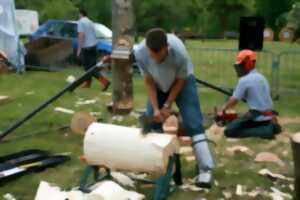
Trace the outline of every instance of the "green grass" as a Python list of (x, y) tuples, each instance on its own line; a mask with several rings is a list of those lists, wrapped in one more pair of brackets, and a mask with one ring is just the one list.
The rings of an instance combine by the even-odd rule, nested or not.
[[(82, 137), (74, 134), (68, 129), (58, 129), (63, 126), (69, 125), (72, 115), (54, 112), (54, 108), (58, 106), (79, 111), (101, 112), (99, 118), (106, 123), (113, 123), (131, 126), (139, 124), (135, 118), (128, 116), (122, 122), (114, 121), (111, 114), (106, 111), (105, 105), (111, 101), (111, 97), (100, 92), (99, 84), (94, 81), (92, 89), (78, 89), (72, 93), (68, 93), (15, 131), (12, 135), (8, 136), (5, 141), (0, 143), (0, 155), (4, 155), (22, 150), (33, 148), (48, 150), (55, 153), (71, 152), (72, 160), (64, 165), (38, 173), (26, 175), (0, 187), (0, 198), (7, 192), (11, 193), (19, 200), (33, 200), (40, 180), (56, 183), (61, 187), (67, 189), (78, 185), (80, 176), (85, 166), (78, 158), (82, 153)], [(210, 192), (185, 192), (179, 189), (168, 199), (177, 200), (187, 200), (205, 197), (210, 200), (223, 198), (222, 192), (227, 191), (235, 193), (236, 184), (247, 185), (247, 192), (259, 187), (270, 192), (270, 187), (274, 186), (284, 192), (291, 193), (287, 185), (292, 183), (283, 181), (274, 182), (257, 174), (259, 170), (266, 167), (274, 172), (293, 177), (292, 157), (289, 144), (281, 140), (268, 141), (257, 139), (246, 139), (230, 142), (224, 138), (217, 144), (214, 149), (218, 166), (215, 173), (215, 177), (218, 183)], [(84, 72), (80, 69), (75, 68), (56, 73), (38, 72), (28, 72), (23, 75), (11, 74), (0, 77), (0, 95), (7, 95), (13, 98), (12, 102), (0, 106), (0, 130), (4, 130), (16, 120), (56, 93), (66, 85), (65, 79), (70, 75), (78, 76)], [(197, 76), (207, 81), (231, 88), (237, 82), (232, 67), (235, 53), (223, 54), (219, 53), (215, 54), (207, 52), (192, 51), (191, 55), (197, 66), (195, 70)], [(280, 112), (282, 116), (295, 117), (300, 115), (300, 106), (299, 95), (283, 95), (275, 104), (275, 108)], [(223, 95), (209, 89), (201, 87), (199, 91), (202, 109), (205, 114), (212, 113), (214, 106), (221, 106), (227, 98)], [(234, 48), (238, 45), (236, 41), (224, 40), (220, 41), (186, 41), (189, 49), (201, 47), (206, 48)], [(141, 76), (134, 76), (134, 98), (135, 110), (144, 108), (146, 95)], [(277, 154), (285, 163), (284, 167), (273, 164), (258, 164), (253, 161), (255, 155), (262, 151), (269, 151)], [(251, 156), (243, 154), (229, 155), (225, 148), (236, 145), (246, 145), (255, 153)], [(277, 54), (280, 50), (299, 49), (298, 45), (292, 44), (275, 43), (266, 43), (265, 48)], [(185, 178), (193, 178), (194, 174), (194, 163), (186, 162), (183, 157), (182, 169)], [(97, 104), (76, 107), (75, 103), (79, 98), (88, 99), (97, 99)], [(288, 72), (285, 76), (297, 88), (300, 74)], [(284, 130), (292, 133), (299, 131), (300, 125), (296, 123), (284, 126)], [(261, 63), (270, 64), (270, 57), (265, 53), (261, 58)], [(241, 103), (237, 108), (243, 111), (247, 108)], [(269, 69), (262, 65), (261, 69), (267, 73)], [(240, 197), (233, 195), (232, 199), (241, 199)], [(33, 95), (26, 95), (27, 92), (33, 92)], [(263, 196), (258, 199), (270, 199)], [(252, 199), (244, 196), (243, 199)], [(283, 68), (282, 73), (287, 72)], [(296, 65), (300, 65), (299, 60)], [(287, 151), (287, 155), (283, 152)]]

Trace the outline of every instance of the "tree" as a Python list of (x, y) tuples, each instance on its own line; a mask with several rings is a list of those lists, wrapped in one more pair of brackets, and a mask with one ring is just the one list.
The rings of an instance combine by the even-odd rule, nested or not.
[(274, 28), (276, 24), (276, 19), (282, 14), (290, 10), (293, 3), (293, 0), (283, 0), (285, 1), (279, 0), (255, 0), (255, 4), (256, 14), (261, 16), (264, 17), (265, 21), (266, 21), (266, 25), (271, 27)]
[(104, 24), (108, 26), (109, 27), (111, 27), (112, 11), (112, 5), (111, 0), (100, 0), (102, 1), (96, 0), (70, 0), (79, 8), (84, 8), (88, 13), (90, 18), (96, 22)]
[(49, 0), (45, 1), (37, 0), (16, 0), (16, 8), (23, 9), (30, 9), (38, 11), (40, 20), (41, 22), (45, 21), (49, 19), (62, 19), (73, 20), (77, 18), (78, 14), (78, 10), (74, 4), (69, 0)]
[[(233, 15), (236, 16), (246, 15), (249, 11), (252, 5), (253, 1), (251, 0), (207, 0), (206, 3), (205, 7), (213, 14), (218, 18), (221, 27), (221, 31), (223, 32), (227, 30), (228, 30), (229, 17)], [(238, 19), (240, 18), (236, 17), (234, 18)], [(238, 24), (238, 21), (235, 22)]]
[(174, 0), (170, 1), (150, 0), (146, 1), (134, 0), (134, 9), (136, 17), (136, 27), (138, 31), (144, 33), (150, 28), (155, 27), (161, 27), (169, 31), (173, 31), (178, 29), (182, 29), (185, 26), (192, 25), (191, 21), (193, 21), (197, 10), (191, 8), (194, 6), (194, 1), (190, 1)]
[(287, 15), (287, 27), (293, 29), (293, 30), (297, 30), (300, 26), (300, 2), (293, 4), (292, 10), (289, 11)]

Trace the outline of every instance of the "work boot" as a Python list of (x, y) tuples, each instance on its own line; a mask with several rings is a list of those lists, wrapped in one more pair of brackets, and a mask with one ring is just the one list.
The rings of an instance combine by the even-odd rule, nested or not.
[(81, 87), (84, 88), (90, 88), (91, 86), (92, 80), (86, 80), (82, 85)]
[(199, 172), (195, 182), (196, 186), (204, 188), (211, 188), (213, 179), (213, 175), (212, 173), (215, 166), (215, 163), (209, 146), (208, 143), (206, 135), (203, 133), (204, 134), (199, 134), (192, 137), (194, 153), (195, 153), (196, 161), (198, 166)]
[(101, 76), (96, 79), (103, 85), (102, 90), (102, 91), (106, 91), (108, 89), (110, 85), (110, 81), (105, 77), (103, 76)]

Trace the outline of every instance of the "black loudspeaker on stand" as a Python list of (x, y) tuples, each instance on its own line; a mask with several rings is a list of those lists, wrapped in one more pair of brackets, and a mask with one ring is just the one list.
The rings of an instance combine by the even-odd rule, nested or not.
[(247, 49), (256, 50), (262, 50), (263, 48), (264, 33), (265, 23), (263, 18), (261, 17), (241, 17), (240, 20), (240, 31), (239, 46), (239, 50)]

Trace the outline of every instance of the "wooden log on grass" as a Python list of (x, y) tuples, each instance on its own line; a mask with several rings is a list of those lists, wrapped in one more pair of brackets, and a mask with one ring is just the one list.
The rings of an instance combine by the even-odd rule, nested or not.
[(300, 133), (296, 133), (291, 139), (292, 151), (293, 152), (294, 164), (295, 182), (294, 181), (295, 189), (294, 199), (296, 200), (300, 200), (300, 155)]
[(80, 112), (76, 112), (73, 116), (71, 121), (71, 125), (70, 126), (73, 133), (82, 135), (86, 132), (88, 128), (92, 123), (97, 121), (96, 117), (95, 117), (88, 112), (83, 112), (84, 111)]
[(140, 129), (136, 128), (99, 123), (92, 123), (85, 134), (84, 145), (84, 155), (87, 162), (91, 165), (104, 166), (114, 170), (118, 170), (136, 172), (144, 172), (156, 175), (161, 175), (165, 173), (168, 165), (169, 157), (179, 152), (179, 144), (175, 135), (165, 134), (149, 133), (146, 135), (142, 134)]
[(0, 94), (0, 105), (2, 105), (7, 103), (13, 100), (8, 96), (1, 96)]

